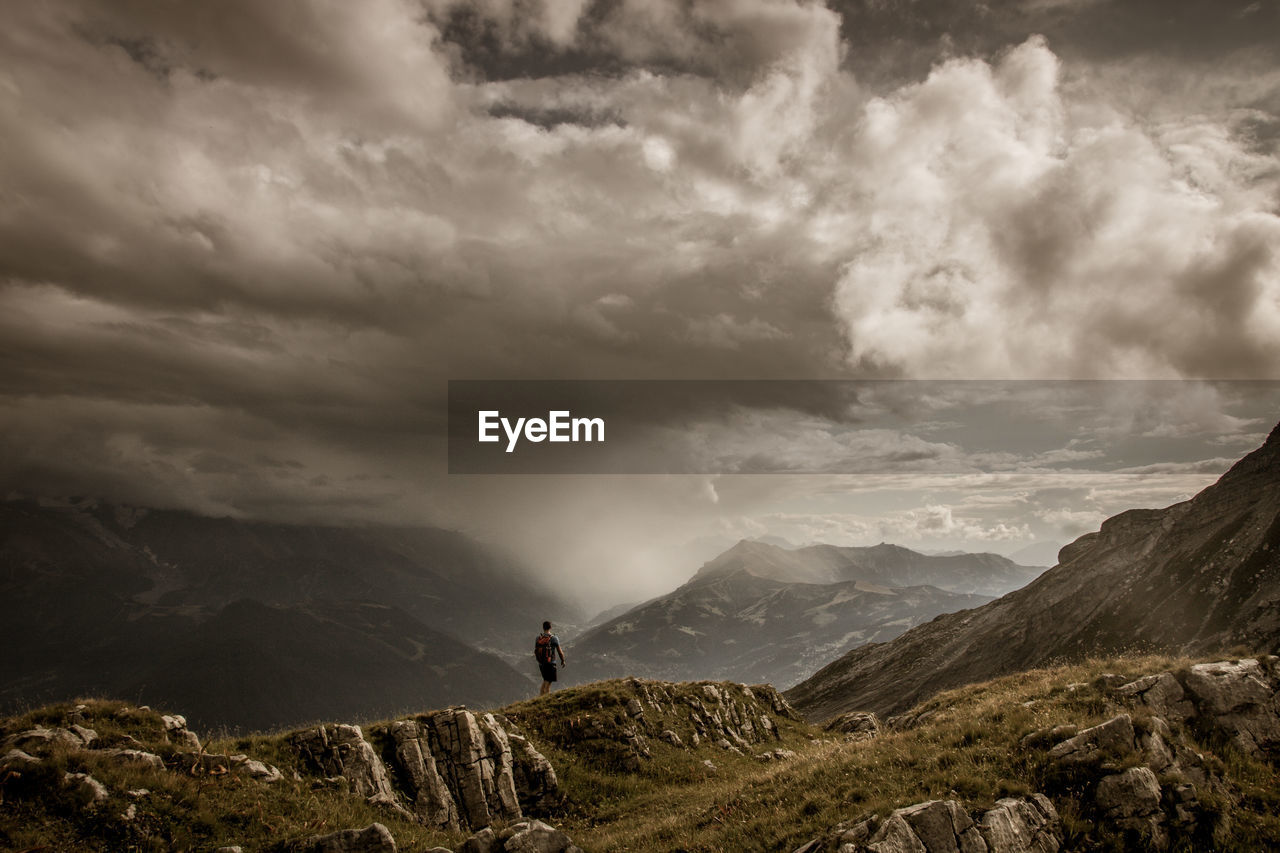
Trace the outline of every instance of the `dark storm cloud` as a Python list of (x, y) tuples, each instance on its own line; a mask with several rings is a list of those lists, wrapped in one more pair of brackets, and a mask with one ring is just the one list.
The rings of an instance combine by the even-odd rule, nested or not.
[[(6, 486), (234, 512), (476, 522), (493, 515), (491, 489), (439, 480), (447, 378), (700, 378), (1274, 376), (1280, 374), (1280, 238), (1275, 46), (1264, 38), (1276, 5), (1106, 2), (947, 4), (773, 2), (769, 0), (543, 0), (171, 3), (15, 3), (0, 41), (0, 389)], [(665, 488), (680, 492), (690, 526), (766, 505), (762, 489), (736, 501), (705, 482), (541, 496), (529, 485), (513, 490), (508, 515), (536, 503), (570, 514), (606, 503), (666, 511)], [(788, 402), (818, 425), (790, 454), (805, 465), (828, 450), (833, 427), (857, 418), (840, 397)], [(972, 448), (905, 434), (868, 450), (925, 464)], [(905, 522), (962, 532), (1000, 528), (923, 507)], [(730, 422), (719, 433), (745, 456), (776, 453)], [(1200, 431), (1228, 439), (1264, 429), (1226, 419)], [(1080, 447), (1023, 448), (1000, 436), (1018, 459), (1056, 450), (1063, 466)], [(569, 528), (538, 514), (555, 535), (542, 548), (560, 548)], [(609, 545), (604, 533), (576, 556), (585, 565)], [(1149, 429), (1195, 420), (1175, 407)], [(1191, 407), (1222, 414), (1218, 398)]]

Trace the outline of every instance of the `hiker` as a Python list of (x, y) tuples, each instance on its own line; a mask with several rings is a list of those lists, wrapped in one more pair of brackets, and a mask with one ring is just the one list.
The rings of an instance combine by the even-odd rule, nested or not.
[(551, 625), (550, 621), (543, 621), (542, 632), (536, 639), (534, 652), (543, 680), (539, 695), (546, 695), (550, 690), (552, 685), (557, 679), (557, 670), (555, 658), (558, 653), (560, 668), (566, 664), (563, 650), (557, 637), (551, 633)]

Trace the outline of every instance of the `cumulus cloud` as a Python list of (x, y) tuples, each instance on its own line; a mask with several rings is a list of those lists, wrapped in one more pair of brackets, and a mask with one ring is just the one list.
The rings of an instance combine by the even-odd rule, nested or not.
[[(1127, 50), (1110, 43), (1104, 62), (1085, 49), (1113, 4), (1078, 7), (1049, 43), (1023, 24), (1060, 15), (1044, 5), (1003, 3), (980, 15), (995, 41), (965, 41), (967, 6), (939, 5), (951, 46), (890, 17), (885, 4), (745, 1), (395, 0), (200, 4), (63, 0), (8, 9), (0, 74), (0, 405), (5, 485), (248, 515), (436, 521), (505, 530), (481, 487), (443, 476), (443, 398), (449, 377), (1272, 377), (1280, 370), (1280, 292), (1276, 81), (1241, 53), (1174, 88), (1163, 84), (1185, 52), (1165, 51), (1149, 32)], [(1020, 489), (1101, 462), (1086, 436), (1063, 434), (1036, 448), (955, 440), (946, 427), (954, 390), (938, 388), (889, 407), (934, 414), (932, 429), (854, 435), (840, 399), (781, 415), (768, 406), (716, 427), (716, 451), (741, 460), (759, 452), (785, 467), (847, 458), (910, 467), (898, 484), (918, 492), (895, 516), (907, 526), (938, 522), (923, 506), (962, 507), (965, 494), (925, 500), (919, 492), (952, 484)], [(557, 482), (554, 502), (521, 488), (504, 511), (538, 518), (559, 537), (512, 531), (510, 541), (553, 563), (589, 568), (605, 549), (604, 536), (568, 555), (569, 522), (588, 504), (653, 521), (673, 501), (691, 509), (673, 540), (798, 499), (787, 485), (664, 482), (615, 504), (580, 483)], [(1177, 405), (1117, 403), (1113, 432), (1181, 441), (1261, 434), (1268, 425), (1230, 399), (1203, 397)], [(999, 521), (954, 509), (950, 534), (1000, 537)], [(1251, 56), (1268, 56), (1248, 22), (1230, 31)], [(643, 551), (646, 536), (621, 520), (602, 529)], [(928, 61), (905, 74), (891, 55), (901, 46)], [(758, 447), (758, 430), (786, 430), (789, 447)], [(857, 486), (807, 481), (811, 494), (857, 494)], [(1131, 458), (1132, 477), (1156, 477), (1157, 458)], [(1044, 423), (1070, 409), (1045, 389)], [(1166, 473), (1187, 489), (1205, 470)], [(650, 549), (644, 567), (671, 558)], [(841, 514), (836, 503), (803, 512)]]
[(1274, 159), (1254, 152), (1219, 125), (1186, 124), (1150, 129), (1097, 103), (1076, 103), (1062, 96), (1059, 62), (1042, 39), (1031, 39), (994, 64), (956, 59), (935, 69), (926, 81), (867, 104), (852, 154), (872, 168), (873, 179), (856, 182), (871, 211), (864, 236), (837, 285), (836, 304), (848, 327), (853, 362), (901, 369), (910, 375), (1077, 377), (1271, 375), (1279, 365), (1280, 219), (1264, 199), (1276, 189)]

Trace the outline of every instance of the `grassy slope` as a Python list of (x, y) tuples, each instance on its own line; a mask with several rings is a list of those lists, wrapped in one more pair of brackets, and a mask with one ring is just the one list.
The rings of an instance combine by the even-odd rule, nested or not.
[[(649, 735), (650, 755), (637, 773), (620, 770), (626, 754), (615, 739), (586, 736), (592, 714), (613, 719), (630, 694), (624, 681), (587, 685), (509, 707), (506, 712), (556, 766), (567, 801), (550, 819), (588, 851), (731, 850), (789, 850), (839, 822), (931, 798), (957, 798), (976, 810), (1006, 795), (1046, 788), (1045, 751), (1020, 746), (1024, 735), (1060, 724), (1093, 725), (1119, 710), (1092, 682), (1103, 671), (1135, 676), (1186, 665), (1189, 661), (1158, 657), (1130, 657), (1033, 671), (939, 695), (916, 709), (935, 712), (915, 728), (859, 743), (839, 740), (801, 722), (781, 722), (782, 746), (798, 753), (791, 761), (760, 763), (749, 754), (738, 757), (705, 742), (697, 749), (681, 750)], [(122, 769), (81, 755), (63, 754), (58, 760), (70, 769), (90, 771), (112, 789), (112, 801), (93, 818), (61, 801), (20, 799), (8, 788), (0, 813), (0, 848), (23, 849), (44, 844), (53, 849), (208, 849), (220, 843), (242, 843), (246, 850), (260, 849), (268, 841), (382, 821), (405, 849), (458, 845), (462, 837), (427, 831), (332, 789), (289, 780), (271, 787), (231, 778), (199, 779), (152, 771)], [(1280, 849), (1280, 776), (1276, 768), (1200, 743), (1210, 761), (1218, 760), (1240, 791), (1240, 804), (1218, 803), (1232, 812), (1228, 830), (1220, 830), (1215, 845), (1224, 850)], [(106, 739), (127, 733), (148, 744), (160, 742), (158, 716), (116, 703), (93, 703), (88, 725)], [(290, 777), (294, 762), (281, 735), (268, 735), (209, 744), (212, 752), (244, 752), (277, 765)], [(55, 706), (2, 722), (4, 734), (37, 724), (61, 725), (70, 706)], [(1068, 796), (1050, 787), (1068, 829), (1068, 847), (1090, 828), (1073, 810)], [(129, 802), (120, 792), (127, 787), (149, 787), (151, 796), (136, 801), (139, 816), (127, 825), (115, 818)], [(685, 738), (689, 721), (645, 709), (654, 732), (670, 726)], [(711, 759), (719, 769), (709, 773), (703, 760)]]
[[(1021, 747), (1025, 735), (1064, 723), (1085, 727), (1108, 719), (1121, 709), (1091, 682), (1106, 671), (1134, 677), (1191, 663), (1162, 656), (1089, 661), (1078, 665), (1036, 670), (941, 694), (914, 710), (935, 713), (917, 727), (861, 742), (842, 740), (800, 723), (783, 726), (783, 746), (798, 752), (795, 760), (765, 764), (705, 745), (697, 751), (683, 751), (651, 738), (652, 759), (635, 774), (618, 774), (596, 751), (563, 735), (563, 719), (588, 712), (594, 701), (580, 689), (556, 696), (545, 710), (526, 702), (509, 709), (556, 767), (570, 801), (555, 820), (585, 850), (789, 851), (839, 822), (930, 799), (955, 797), (974, 809), (992, 806), (999, 797), (1049, 789), (1046, 777), (1045, 750)], [(1244, 797), (1216, 842), (1225, 850), (1280, 849), (1280, 775), (1274, 767), (1199, 743), (1206, 756), (1221, 755), (1229, 776), (1240, 786)], [(1090, 829), (1063, 795), (1057, 798), (1071, 844)], [(700, 765), (710, 757), (719, 769), (710, 774)], [(1143, 712), (1125, 708), (1138, 719)]]

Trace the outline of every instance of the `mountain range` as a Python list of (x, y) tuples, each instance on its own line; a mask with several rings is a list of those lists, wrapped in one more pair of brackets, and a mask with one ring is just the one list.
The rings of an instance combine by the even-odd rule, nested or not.
[(1153, 650), (1194, 654), (1241, 647), (1265, 652), (1280, 649), (1280, 425), (1265, 442), (1194, 498), (1163, 509), (1137, 509), (1119, 514), (1062, 549), (1058, 564), (1028, 585), (976, 609), (943, 615), (890, 641), (856, 648), (788, 691), (788, 698), (810, 718), (819, 719), (856, 709), (894, 714), (941, 690), (1063, 660), (1131, 650)]
[(572, 643), (573, 660), (565, 675), (573, 682), (631, 674), (671, 680), (717, 678), (784, 686), (800, 681), (828, 661), (856, 645), (893, 638), (909, 628), (941, 613), (976, 607), (1002, 592), (1028, 582), (1040, 571), (989, 553), (931, 556), (888, 544), (864, 548), (817, 545), (796, 549), (745, 539), (703, 566), (687, 583), (590, 629)]

